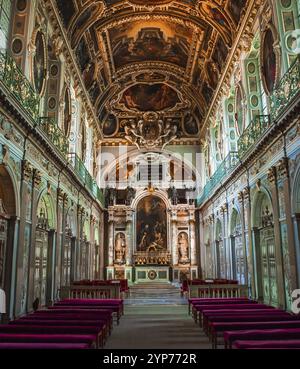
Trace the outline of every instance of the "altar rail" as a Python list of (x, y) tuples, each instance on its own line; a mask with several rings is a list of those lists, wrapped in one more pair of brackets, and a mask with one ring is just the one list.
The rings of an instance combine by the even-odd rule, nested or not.
[(188, 294), (190, 298), (231, 298), (244, 297), (248, 297), (248, 285), (224, 284), (212, 284), (210, 285), (189, 285)]
[(63, 299), (121, 299), (120, 283), (116, 283), (109, 285), (90, 286), (80, 285), (73, 285), (69, 287), (62, 287), (60, 291), (60, 298)]

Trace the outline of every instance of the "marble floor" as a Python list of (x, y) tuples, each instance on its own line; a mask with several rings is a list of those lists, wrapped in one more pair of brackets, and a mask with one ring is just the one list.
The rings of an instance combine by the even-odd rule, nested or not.
[(154, 285), (140, 286), (133, 287), (125, 303), (125, 313), (120, 322), (120, 326), (115, 326), (113, 332), (104, 349), (204, 349), (211, 348), (209, 341), (197, 324), (195, 324), (192, 318), (188, 313), (187, 299), (181, 297), (179, 289), (171, 285)]

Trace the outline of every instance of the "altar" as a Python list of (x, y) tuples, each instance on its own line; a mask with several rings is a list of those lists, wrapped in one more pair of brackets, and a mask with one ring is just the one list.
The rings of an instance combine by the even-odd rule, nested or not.
[(139, 266), (135, 267), (135, 281), (136, 283), (143, 282), (169, 282), (170, 280), (170, 271), (169, 267), (163, 266), (149, 266), (145, 265), (147, 266)]
[(126, 205), (119, 205), (109, 206), (108, 258), (107, 279), (120, 278), (126, 278), (130, 284), (144, 282), (177, 282), (186, 278), (197, 278), (198, 274), (195, 235), (195, 204), (174, 204), (168, 197), (167, 191), (159, 190), (152, 192), (143, 189), (137, 191), (134, 199)]

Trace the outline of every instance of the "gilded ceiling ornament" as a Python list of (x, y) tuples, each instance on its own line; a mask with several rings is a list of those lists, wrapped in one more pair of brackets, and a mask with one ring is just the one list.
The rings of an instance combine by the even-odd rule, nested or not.
[(129, 124), (125, 128), (125, 139), (130, 143), (136, 146), (140, 151), (142, 148), (149, 149), (154, 149), (159, 148), (163, 149), (174, 140), (177, 138), (177, 125), (172, 124), (172, 120), (168, 120), (165, 124), (159, 117), (159, 115), (155, 112), (146, 112), (142, 117), (137, 123), (133, 120), (129, 120)]

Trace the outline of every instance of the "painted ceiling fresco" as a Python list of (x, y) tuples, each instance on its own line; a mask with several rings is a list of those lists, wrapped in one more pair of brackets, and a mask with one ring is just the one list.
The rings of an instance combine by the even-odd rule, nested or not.
[(164, 84), (156, 84), (152, 85), (142, 84), (137, 84), (130, 88), (125, 91), (120, 102), (124, 104), (129, 109), (145, 112), (148, 111), (161, 111), (169, 109), (174, 108), (176, 104), (180, 102), (177, 92), (168, 86)]
[(114, 28), (110, 31), (110, 39), (112, 47), (112, 52), (115, 66), (119, 68), (127, 64), (149, 61), (159, 61), (176, 64), (181, 67), (186, 68), (191, 45), (192, 33), (188, 28), (180, 25), (176, 25), (171, 23), (167, 25), (162, 22), (150, 22), (140, 21), (125, 24)]
[(82, 74), (82, 78), (98, 117), (104, 138), (124, 138), (127, 131), (137, 124), (146, 112), (156, 112), (159, 120), (163, 122), (166, 132), (171, 123), (176, 127), (178, 137), (197, 140), (203, 122), (224, 69), (229, 52), (241, 23), (248, 0), (97, 0), (93, 1), (77, 0), (56, 0), (58, 9)]

